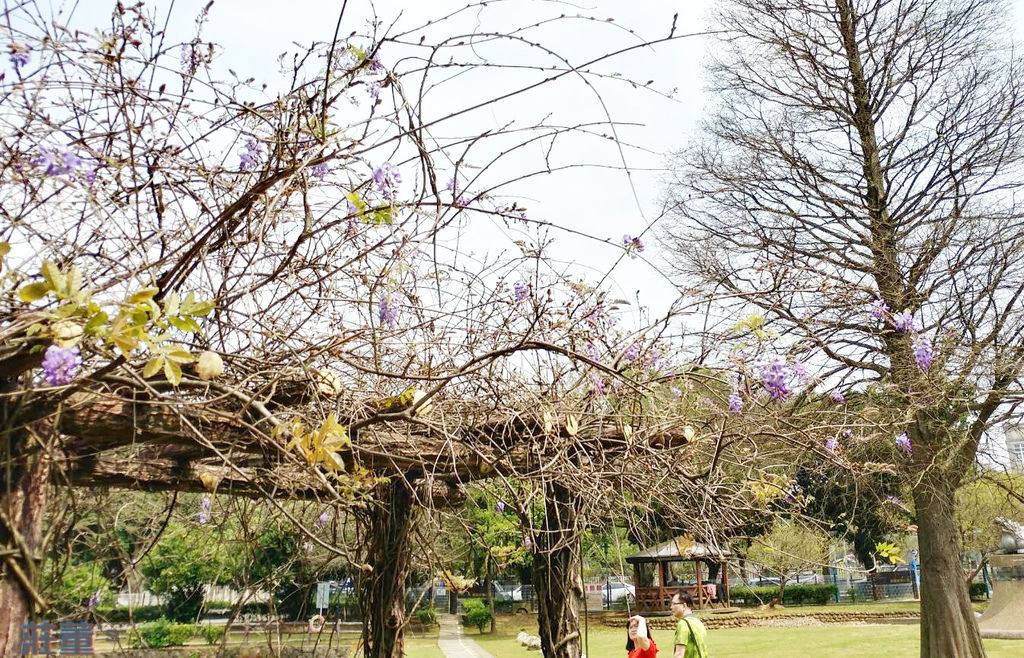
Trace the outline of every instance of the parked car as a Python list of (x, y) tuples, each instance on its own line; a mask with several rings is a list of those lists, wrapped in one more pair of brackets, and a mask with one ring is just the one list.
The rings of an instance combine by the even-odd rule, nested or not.
[(635, 600), (635, 585), (624, 583), (620, 581), (613, 581), (606, 584), (603, 590), (602, 595), (609, 598), (611, 602), (618, 602), (628, 597), (629, 600)]

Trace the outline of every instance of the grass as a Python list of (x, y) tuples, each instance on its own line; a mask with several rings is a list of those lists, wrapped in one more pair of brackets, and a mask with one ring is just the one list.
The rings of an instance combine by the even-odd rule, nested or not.
[[(914, 624), (899, 625), (835, 625), (785, 628), (763, 627), (713, 630), (709, 632), (709, 653), (717, 658), (757, 655), (761, 658), (780, 658), (795, 655), (824, 655), (839, 657), (856, 657), (872, 654), (881, 654), (891, 658), (916, 658), (919, 654), (918, 626)], [(520, 629), (536, 633), (535, 621), (529, 616), (499, 617), (498, 633), (479, 635), (475, 630), (467, 630), (466, 636), (476, 641), (486, 650), (498, 658), (537, 658), (539, 652), (528, 652), (514, 640)], [(591, 623), (589, 634), (589, 658), (625, 658), (625, 631)], [(990, 658), (1016, 658), (1024, 654), (1024, 641), (985, 639), (984, 644)], [(671, 656), (672, 631), (656, 629), (653, 634), (661, 656)], [(424, 639), (408, 649), (409, 658), (439, 658), (437, 653), (429, 653), (429, 640)]]

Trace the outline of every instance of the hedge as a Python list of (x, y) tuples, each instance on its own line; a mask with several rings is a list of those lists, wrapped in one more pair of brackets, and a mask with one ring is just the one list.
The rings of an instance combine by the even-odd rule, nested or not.
[[(784, 591), (783, 605), (825, 605), (834, 601), (838, 590), (834, 584), (812, 584), (804, 585), (794, 584), (786, 587)], [(774, 601), (778, 595), (778, 587), (732, 587), (729, 592), (732, 605), (738, 605), (755, 606)]]
[(163, 606), (152, 605), (154, 606), (140, 606), (133, 609), (126, 607), (107, 607), (101, 606), (96, 608), (95, 613), (98, 618), (110, 623), (127, 623), (132, 620), (137, 623), (155, 621), (163, 616)]
[(138, 626), (136, 633), (132, 633), (129, 640), (130, 646), (135, 647), (144, 646), (150, 648), (158, 648), (184, 645), (196, 631), (195, 625), (173, 623), (164, 619)]
[(971, 600), (983, 600), (988, 598), (988, 591), (985, 582), (971, 582), (969, 590)]

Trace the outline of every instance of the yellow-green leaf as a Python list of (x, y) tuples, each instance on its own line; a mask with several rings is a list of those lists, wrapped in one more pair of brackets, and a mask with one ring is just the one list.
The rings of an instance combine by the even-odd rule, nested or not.
[(172, 292), (168, 297), (164, 305), (164, 313), (168, 316), (177, 316), (179, 313), (180, 304), (178, 294)]
[(44, 283), (32, 283), (21, 288), (19, 292), (19, 296), (22, 301), (27, 303), (39, 300), (45, 296), (50, 289), (48, 285)]
[(180, 346), (173, 346), (164, 351), (164, 355), (168, 360), (179, 364), (192, 362), (195, 357), (186, 349)]
[(171, 325), (183, 331), (187, 331), (193, 333), (197, 333), (201, 330), (198, 324), (193, 318), (186, 316), (177, 317), (169, 316), (167, 318)]
[(99, 311), (94, 313), (93, 313), (85, 325), (84, 330), (87, 334), (93, 335), (97, 333), (100, 328), (108, 321), (108, 315), (103, 311)]
[(42, 268), (42, 274), (44, 278), (49, 285), (49, 289), (59, 291), (64, 290), (64, 277), (57, 266), (52, 262), (45, 259)]
[(182, 376), (182, 372), (180, 366), (176, 363), (168, 359), (164, 361), (163, 367), (164, 369), (164, 373), (168, 381), (174, 386), (179, 386)]
[(189, 313), (191, 316), (204, 316), (210, 313), (214, 309), (215, 305), (213, 301), (202, 301), (193, 305)]
[(134, 293), (127, 298), (127, 303), (136, 303), (147, 302), (153, 299), (153, 298), (159, 291), (159, 289), (155, 287), (146, 287)]
[(160, 370), (164, 363), (164, 359), (162, 355), (157, 355), (150, 359), (146, 364), (143, 371), (143, 377), (148, 378), (153, 376)]

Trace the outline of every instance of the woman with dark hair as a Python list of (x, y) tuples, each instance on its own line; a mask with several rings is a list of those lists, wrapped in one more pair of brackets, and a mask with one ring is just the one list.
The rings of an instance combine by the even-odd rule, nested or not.
[(628, 653), (628, 658), (656, 658), (657, 652), (657, 648), (650, 631), (645, 618), (638, 615), (629, 618), (627, 622), (627, 638), (626, 649)]

